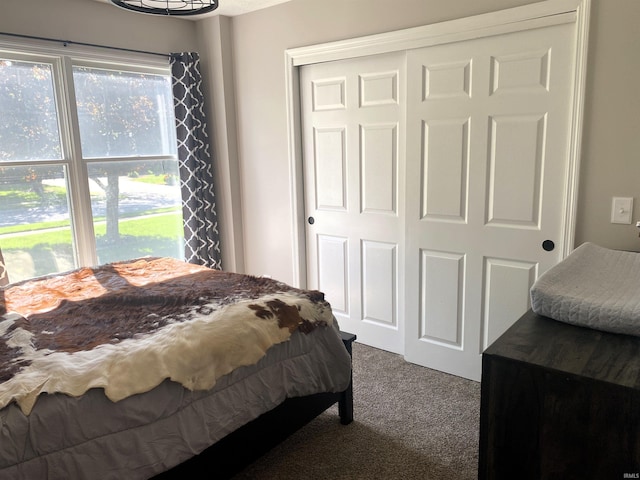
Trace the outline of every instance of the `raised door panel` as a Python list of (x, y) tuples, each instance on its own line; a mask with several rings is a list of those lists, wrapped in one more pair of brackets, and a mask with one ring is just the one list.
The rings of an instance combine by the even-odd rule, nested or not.
[(512, 228), (540, 228), (540, 203), (542, 199), (542, 178), (545, 147), (544, 142), (546, 130), (546, 116), (543, 114), (491, 117), (490, 124), (489, 187), (487, 191), (487, 224), (498, 224)]
[(318, 235), (317, 239), (318, 263), (318, 287), (320, 291), (324, 292), (326, 300), (330, 300), (333, 312), (337, 315), (348, 316), (350, 303), (349, 294), (349, 272), (348, 249), (347, 239), (343, 237), (339, 237), (324, 235)]
[(397, 256), (398, 246), (394, 244), (364, 240), (362, 244), (362, 303), (363, 321), (389, 328), (397, 328), (398, 322), (398, 261)]
[(424, 341), (444, 347), (459, 350), (462, 346), (462, 336), (464, 317), (464, 286), (465, 256), (460, 253), (428, 251), (424, 249), (421, 253), (420, 272), (420, 337)]
[(514, 323), (514, 318), (518, 318), (530, 308), (529, 290), (537, 277), (537, 264), (533, 263), (501, 258), (485, 258), (484, 265), (483, 303), (482, 332), (480, 350), (484, 351), (488, 347)]
[(332, 209), (347, 210), (346, 157), (345, 127), (330, 127), (328, 128), (318, 128), (313, 130), (314, 146), (314, 155), (310, 160), (314, 165), (316, 182), (315, 189), (315, 208), (328, 210)]
[(422, 217), (434, 221), (442, 221), (465, 222), (467, 217), (469, 146), (469, 119), (464, 117), (459, 119), (435, 120), (423, 123), (423, 153), (421, 173), (421, 181)]
[(398, 194), (397, 187), (398, 123), (389, 124), (369, 124), (360, 126), (361, 163), (360, 176), (362, 212), (397, 215)]

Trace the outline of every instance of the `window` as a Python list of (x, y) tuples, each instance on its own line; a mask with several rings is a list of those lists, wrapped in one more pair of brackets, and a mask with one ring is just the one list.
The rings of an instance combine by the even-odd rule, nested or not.
[(171, 82), (168, 65), (125, 63), (92, 58), (0, 50), (0, 247), (12, 282), (27, 278), (68, 270), (76, 267), (129, 259), (147, 255), (183, 258), (184, 246)]

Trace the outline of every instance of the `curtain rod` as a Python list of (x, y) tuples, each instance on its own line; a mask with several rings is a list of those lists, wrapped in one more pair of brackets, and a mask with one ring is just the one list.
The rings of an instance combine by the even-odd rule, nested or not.
[(34, 36), (4, 32), (0, 32), (0, 35), (3, 35), (21, 38), (54, 42), (60, 43), (64, 46), (71, 45), (76, 45), (109, 49), (134, 53), (146, 54), (171, 58), (171, 54), (154, 52), (110, 46), (67, 40), (55, 39), (51, 38)]

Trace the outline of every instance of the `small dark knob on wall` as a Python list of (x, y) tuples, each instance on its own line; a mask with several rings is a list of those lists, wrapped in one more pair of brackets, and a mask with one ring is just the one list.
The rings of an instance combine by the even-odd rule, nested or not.
[(312, 225), (315, 223), (315, 219), (314, 218), (310, 216), (309, 218), (308, 216), (308, 222), (311, 226)]
[(544, 240), (542, 244), (542, 248), (546, 251), (550, 251), (554, 250), (555, 246), (554, 242), (550, 240)]

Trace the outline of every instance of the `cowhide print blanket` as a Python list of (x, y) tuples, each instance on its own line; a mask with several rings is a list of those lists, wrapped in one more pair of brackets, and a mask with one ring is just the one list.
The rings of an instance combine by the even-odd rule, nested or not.
[(239, 367), (257, 363), (272, 345), (288, 340), (295, 329), (307, 333), (317, 327), (330, 325), (334, 317), (321, 292), (300, 290), (270, 279), (218, 271), (168, 258), (144, 258), (25, 281), (0, 288), (0, 408), (15, 400), (25, 414), (30, 414), (39, 394), (59, 392), (77, 397), (92, 388), (103, 388), (107, 397), (115, 402), (134, 394), (150, 390), (168, 378), (192, 390), (210, 389), (220, 377)]

